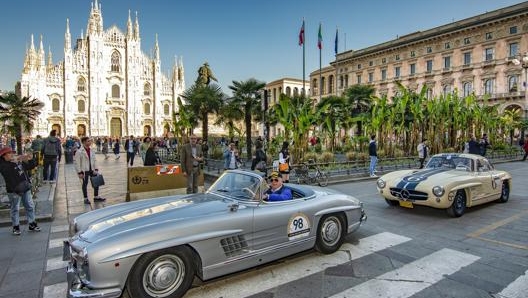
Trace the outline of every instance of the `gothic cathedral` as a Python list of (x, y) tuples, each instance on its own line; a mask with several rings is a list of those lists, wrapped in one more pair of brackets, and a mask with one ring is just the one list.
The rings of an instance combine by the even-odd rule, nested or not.
[(59, 136), (106, 136), (119, 137), (128, 135), (141, 136), (164, 136), (173, 129), (173, 115), (177, 108), (177, 99), (185, 90), (183, 62), (181, 58), (173, 63), (171, 78), (161, 72), (161, 63), (157, 35), (152, 56), (142, 53), (139, 25), (137, 13), (133, 25), (129, 11), (126, 34), (114, 25), (104, 31), (101, 6), (97, 0), (92, 4), (85, 37), (82, 33), (72, 48), (69, 20), (66, 20), (64, 59), (57, 64), (53, 64), (51, 50), (46, 61), (41, 36), (39, 50), (35, 48), (32, 35), (30, 47), (26, 52), (21, 80), (16, 87), (19, 96), (30, 96), (46, 103), (31, 134), (47, 136), (50, 130), (56, 129)]

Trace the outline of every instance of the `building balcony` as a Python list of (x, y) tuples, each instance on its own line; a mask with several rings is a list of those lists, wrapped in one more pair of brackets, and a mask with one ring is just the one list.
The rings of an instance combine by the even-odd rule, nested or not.
[(487, 60), (482, 62), (481, 67), (483, 68), (494, 67), (496, 65), (496, 61), (492, 59), (491, 60)]

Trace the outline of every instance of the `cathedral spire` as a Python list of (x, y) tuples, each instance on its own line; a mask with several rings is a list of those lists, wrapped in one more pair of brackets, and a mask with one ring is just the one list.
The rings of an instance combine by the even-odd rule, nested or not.
[(64, 46), (65, 50), (70, 50), (71, 48), (71, 38), (69, 22), (69, 18), (67, 18), (66, 23), (65, 41), (65, 45)]
[(158, 40), (158, 35), (156, 32), (155, 38), (154, 55), (154, 59), (159, 61), (160, 59), (159, 47)]
[(128, 13), (127, 28), (127, 37), (129, 40), (132, 39), (133, 35), (133, 31), (131, 17), (131, 12), (129, 9)]
[(31, 40), (30, 51), (33, 52), (35, 51), (34, 40), (34, 36), (35, 35), (31, 34)]
[(140, 34), (139, 29), (138, 12), (136, 11), (135, 25), (134, 32), (134, 36), (136, 40), (140, 40), (139, 39)]
[(48, 69), (51, 69), (53, 66), (52, 53), (51, 48), (49, 45), (48, 57), (48, 61), (47, 63)]

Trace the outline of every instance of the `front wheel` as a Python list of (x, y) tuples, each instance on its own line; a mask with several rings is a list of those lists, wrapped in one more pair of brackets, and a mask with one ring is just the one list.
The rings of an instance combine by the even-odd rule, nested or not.
[(509, 199), (510, 191), (508, 181), (503, 181), (502, 185), (501, 194), (501, 195), (498, 200), (501, 203), (506, 203)]
[(346, 230), (346, 223), (342, 214), (330, 214), (322, 217), (319, 223), (317, 233), (315, 246), (316, 250), (324, 254), (329, 254), (333, 253), (339, 249), (343, 242)]
[(446, 210), (449, 215), (453, 217), (458, 217), (462, 216), (465, 212), (466, 206), (466, 198), (465, 191), (463, 190), (458, 190), (455, 195), (452, 205), (447, 209)]
[(147, 253), (140, 257), (133, 267), (127, 280), (127, 291), (130, 297), (151, 298), (157, 297), (180, 298), (185, 294), (192, 284), (195, 273), (195, 269), (193, 263), (193, 253), (188, 247), (182, 246), (181, 247), (165, 249), (153, 252)]

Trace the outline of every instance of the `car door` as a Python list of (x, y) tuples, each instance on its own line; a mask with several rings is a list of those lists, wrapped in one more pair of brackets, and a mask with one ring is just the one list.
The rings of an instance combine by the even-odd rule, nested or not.
[(476, 160), (477, 166), (478, 175), (479, 179), (482, 184), (482, 202), (488, 201), (500, 190), (497, 185), (496, 175), (495, 175), (492, 167), (488, 161), (484, 158), (480, 158)]
[(256, 250), (270, 248), (282, 248), (294, 245), (298, 241), (309, 236), (313, 228), (312, 218), (313, 214), (313, 210), (306, 210), (310, 208), (304, 199), (294, 199), (292, 200), (273, 202), (262, 202), (254, 211), (254, 224), (253, 247)]

